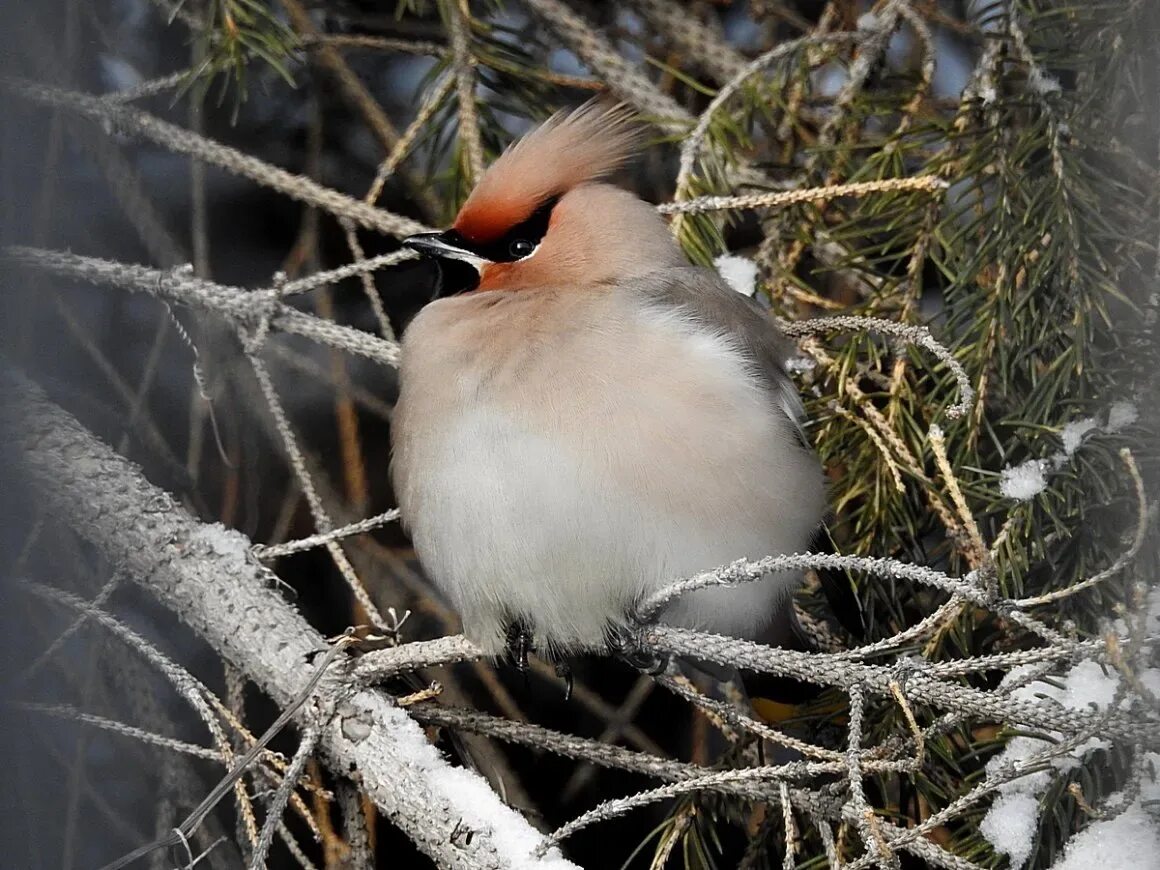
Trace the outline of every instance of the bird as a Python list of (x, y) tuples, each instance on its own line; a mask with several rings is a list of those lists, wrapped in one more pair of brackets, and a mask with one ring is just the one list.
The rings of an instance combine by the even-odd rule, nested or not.
[[(483, 172), (447, 231), (409, 236), (402, 244), (444, 267), (440, 297), (423, 307), (402, 334), (399, 391), (391, 428), (391, 476), (400, 511), (422, 568), (458, 612), (465, 635), (491, 657), (509, 654), (526, 668), (529, 649), (552, 660), (613, 649), (645, 598), (677, 580), (738, 560), (807, 550), (825, 513), (825, 482), (820, 462), (802, 433), (803, 405), (784, 365), (795, 349), (755, 301), (732, 289), (714, 269), (691, 264), (656, 207), (608, 179), (642, 147), (641, 129), (626, 106), (591, 102), (555, 115), (507, 149)], [(658, 617), (666, 624), (779, 644), (793, 633), (792, 593), (802, 577), (781, 572), (735, 588), (702, 588), (671, 601)]]

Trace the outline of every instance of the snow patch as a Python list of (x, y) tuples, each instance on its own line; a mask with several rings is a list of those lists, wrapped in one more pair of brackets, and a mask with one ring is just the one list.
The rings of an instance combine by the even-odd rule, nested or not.
[(1094, 429), (1099, 429), (1098, 424), (1094, 418), (1089, 417), (1067, 423), (1060, 432), (1060, 436), (1065, 454), (1069, 457), (1073, 455), (1082, 442), (1085, 435)]
[(466, 848), (474, 831), (485, 831), (489, 833), (498, 853), (510, 862), (507, 866), (519, 870), (576, 870), (576, 865), (564, 858), (557, 849), (552, 848), (540, 859), (533, 854), (545, 838), (513, 809), (504, 804), (483, 778), (474, 772), (450, 766), (428, 740), (415, 722), (400, 708), (390, 706), (388, 710), (391, 721), (375, 724), (389, 729), (403, 764), (427, 782), (434, 793), (443, 799), (451, 812), (458, 815), (457, 828)]
[(1108, 409), (1106, 423), (1102, 425), (1095, 417), (1087, 417), (1065, 423), (1059, 433), (1062, 449), (1046, 458), (1029, 460), (1017, 466), (1008, 466), (1000, 473), (1000, 492), (1004, 497), (1020, 501), (1027, 501), (1044, 491), (1047, 486), (1047, 474), (1063, 467), (1092, 433), (1115, 433), (1134, 423), (1138, 417), (1137, 407), (1133, 403), (1121, 400), (1114, 403)]
[(1008, 855), (1013, 870), (1023, 867), (1032, 850), (1032, 844), (1037, 833), (1039, 809), (1037, 796), (1026, 792), (1012, 792), (1000, 796), (993, 804), (980, 826), (981, 833), (996, 849)]
[(792, 356), (785, 360), (784, 365), (787, 372), (793, 374), (799, 374), (811, 372), (817, 367), (817, 362), (814, 358), (801, 354)]
[(1138, 418), (1138, 410), (1133, 403), (1125, 401), (1118, 401), (1111, 406), (1108, 413), (1107, 431), (1115, 433), (1136, 422)]
[[(1095, 737), (1058, 755), (1049, 755), (1060, 734), (1048, 734), (1043, 738), (1022, 735), (1011, 738), (1004, 749), (985, 765), (989, 777), (1010, 769), (1041, 768), (998, 786), (998, 795), (980, 825), (980, 831), (996, 850), (1009, 856), (1011, 868), (1022, 868), (1032, 852), (1039, 824), (1040, 802), (1056, 776), (1076, 768), (1090, 751), (1109, 748), (1107, 743)], [(1095, 822), (1069, 842), (1063, 858), (1051, 870), (1087, 870), (1098, 855), (1102, 867), (1160, 870), (1160, 828), (1143, 810), (1141, 803), (1160, 798), (1160, 785), (1143, 771), (1159, 769), (1160, 755), (1147, 754), (1138, 766), (1142, 777), (1141, 790), (1132, 807), (1115, 819)], [(1120, 686), (1120, 674), (1093, 661), (1082, 661), (1051, 683), (1036, 681), (1011, 689), (1011, 700), (1040, 704), (1054, 702), (1071, 711), (1105, 711), (1111, 705)], [(1000, 685), (1007, 689), (1033, 672), (1033, 666), (1013, 668)], [(1149, 597), (1149, 620), (1160, 616), (1160, 590), (1153, 589)], [(1138, 675), (1142, 681), (1160, 680), (1160, 669), (1145, 669)], [(1115, 838), (1133, 841), (1121, 843), (1123, 853), (1110, 851)], [(1127, 628), (1120, 620), (1111, 627), (1121, 635)], [(1113, 796), (1104, 801), (1104, 806), (1116, 806), (1117, 798)], [(1138, 843), (1146, 844), (1146, 849), (1137, 850)]]
[(1000, 477), (1000, 493), (1007, 498), (1022, 501), (1030, 500), (1047, 488), (1046, 469), (1046, 463), (1042, 460), (1028, 460), (1020, 465), (1013, 467), (1008, 467), (1003, 470)]
[(1093, 661), (1084, 661), (1075, 665), (1068, 674), (1063, 691), (1059, 699), (1064, 705), (1071, 709), (1081, 710), (1092, 707), (1100, 711), (1104, 710), (1112, 703), (1119, 680), (1117, 675), (1106, 673), (1098, 663)]
[(751, 297), (756, 296), (758, 267), (756, 263), (747, 258), (732, 254), (724, 254), (715, 259), (714, 264), (718, 272), (730, 287), (744, 296)]
[(240, 559), (244, 560), (250, 552), (251, 543), (249, 538), (237, 530), (228, 527), (220, 523), (205, 524), (198, 530), (196, 537), (208, 545), (215, 554), (223, 556), (234, 555)]
[[(1160, 769), (1160, 753), (1145, 753), (1140, 766), (1142, 770), (1140, 793), (1124, 812), (1111, 819), (1094, 821), (1067, 842), (1062, 856), (1053, 863), (1050, 870), (1090, 870), (1094, 867), (1127, 868), (1134, 870), (1160, 870), (1160, 829), (1155, 818), (1146, 810), (1146, 805), (1160, 801), (1160, 783), (1143, 771)], [(1123, 799), (1120, 794), (1108, 797), (1107, 804), (1115, 805)]]
[(1060, 82), (1054, 77), (1046, 73), (1037, 66), (1033, 66), (1030, 70), (1028, 77), (1028, 85), (1031, 90), (1037, 94), (1044, 97), (1059, 94), (1062, 90)]

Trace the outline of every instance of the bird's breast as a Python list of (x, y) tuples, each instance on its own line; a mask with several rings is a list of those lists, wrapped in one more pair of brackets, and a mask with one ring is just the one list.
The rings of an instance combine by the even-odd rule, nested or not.
[[(425, 567), (465, 616), (495, 601), (508, 610), (530, 607), (557, 614), (553, 626), (565, 644), (583, 645), (633, 599), (671, 579), (743, 557), (802, 548), (821, 508), (821, 480), (814, 461), (797, 446), (790, 427), (730, 340), (697, 327), (676, 310), (660, 309), (610, 289), (584, 293), (481, 293), (433, 303), (413, 322), (404, 339), (400, 398), (393, 423), (393, 474), (399, 503)], [(709, 626), (743, 635), (761, 618), (760, 604), (737, 597), (737, 613)]]

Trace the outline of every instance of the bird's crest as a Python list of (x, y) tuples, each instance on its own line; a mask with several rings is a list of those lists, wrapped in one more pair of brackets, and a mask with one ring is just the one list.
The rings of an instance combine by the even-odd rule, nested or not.
[(495, 240), (527, 218), (550, 198), (560, 196), (576, 186), (611, 174), (629, 157), (639, 141), (640, 131), (632, 122), (633, 113), (630, 107), (591, 101), (569, 113), (558, 113), (509, 148), (486, 171), (462, 207), (454, 223), (454, 229), (472, 242), (479, 243)]

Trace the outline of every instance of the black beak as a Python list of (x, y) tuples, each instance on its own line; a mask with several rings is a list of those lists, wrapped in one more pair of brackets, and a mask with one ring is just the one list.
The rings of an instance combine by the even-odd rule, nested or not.
[(464, 240), (452, 230), (442, 233), (424, 233), (411, 236), (403, 240), (403, 246), (415, 251), (435, 265), (437, 274), (432, 298), (442, 298), (474, 289), (480, 282), (481, 258), (465, 247)]
[(410, 236), (402, 241), (402, 245), (415, 251), (424, 256), (442, 259), (458, 260), (470, 263), (478, 262), (480, 258), (475, 254), (463, 246), (462, 241), (454, 231), (439, 233), (423, 233)]

